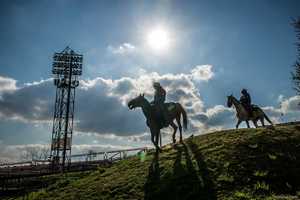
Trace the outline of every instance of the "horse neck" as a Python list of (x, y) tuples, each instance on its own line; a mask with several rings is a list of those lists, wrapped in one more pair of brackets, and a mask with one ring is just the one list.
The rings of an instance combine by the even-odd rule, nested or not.
[(151, 106), (149, 102), (145, 99), (142, 105), (142, 107), (141, 107), (144, 114), (147, 119), (151, 117)]
[(234, 100), (232, 101), (238, 113), (239, 112), (240, 112), (244, 109), (240, 102), (234, 97), (232, 99)]

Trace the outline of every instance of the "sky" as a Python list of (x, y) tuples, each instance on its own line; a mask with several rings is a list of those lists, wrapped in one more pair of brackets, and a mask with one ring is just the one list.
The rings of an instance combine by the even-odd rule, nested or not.
[[(291, 78), (291, 72), (297, 57), (295, 32), (291, 24), (292, 19), (299, 16), (300, 1), (294, 0), (258, 0), (174, 1), (170, 0), (154, 1), (133, 0), (129, 1), (100, 1), (54, 0), (16, 1), (2, 0), (0, 10), (0, 162), (16, 161), (24, 158), (23, 154), (28, 147), (40, 148), (49, 145), (51, 136), (55, 91), (51, 72), (53, 52), (61, 52), (67, 45), (84, 56), (83, 71), (76, 95), (75, 112), (75, 123), (73, 141), (73, 152), (97, 151), (145, 146), (151, 146), (149, 132), (145, 124), (145, 119), (140, 110), (129, 111), (126, 102), (143, 92), (150, 101), (153, 96), (152, 81), (159, 81), (167, 91), (167, 101), (181, 102), (188, 112), (189, 120), (189, 129), (184, 136), (202, 134), (215, 130), (234, 128), (236, 122), (235, 111), (226, 106), (226, 96), (232, 94), (239, 98), (242, 87), (248, 89), (255, 104), (260, 105), (275, 123), (299, 120), (300, 114), (298, 107), (299, 97), (293, 89)], [(163, 46), (163, 41), (149, 41), (149, 35), (158, 30), (165, 32), (167, 45)], [(163, 134), (164, 144), (170, 141), (170, 129), (164, 129)]]

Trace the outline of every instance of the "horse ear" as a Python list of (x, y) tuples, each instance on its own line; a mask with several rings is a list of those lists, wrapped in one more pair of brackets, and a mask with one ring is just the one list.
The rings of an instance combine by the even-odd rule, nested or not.
[(143, 92), (142, 96), (143, 98), (145, 94)]

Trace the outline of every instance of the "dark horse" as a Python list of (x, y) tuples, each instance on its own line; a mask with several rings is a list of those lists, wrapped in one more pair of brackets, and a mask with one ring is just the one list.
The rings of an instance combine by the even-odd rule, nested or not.
[[(159, 113), (157, 113), (157, 109), (152, 105), (149, 102), (144, 96), (145, 95), (139, 95), (139, 96), (135, 98), (128, 102), (128, 105), (129, 109), (133, 109), (137, 107), (143, 108), (142, 109), (142, 110), (147, 120), (146, 122), (148, 127), (150, 128), (151, 136), (151, 140), (156, 148), (157, 150), (161, 150), (158, 145), (160, 133), (160, 129), (165, 128), (160, 124), (162, 124), (159, 117)], [(178, 128), (179, 126), (180, 136), (180, 142), (182, 142), (182, 135), (181, 114), (183, 117), (183, 125), (184, 129), (187, 129), (187, 116), (186, 112), (180, 103), (179, 103), (169, 102), (171, 103), (166, 103), (165, 106), (167, 106), (168, 114), (170, 121), (168, 125), (166, 127), (170, 126), (174, 129), (173, 136), (173, 143), (177, 143), (176, 142), (175, 136)], [(177, 126), (174, 122), (174, 118), (176, 120), (177, 124)]]
[(252, 105), (253, 113), (251, 117), (250, 118), (249, 114), (240, 101), (236, 99), (233, 95), (229, 95), (231, 96), (227, 96), (227, 105), (228, 107), (232, 107), (233, 104), (235, 108), (237, 113), (236, 115), (238, 119), (238, 121), (236, 125), (236, 129), (237, 129), (242, 121), (246, 121), (247, 127), (250, 128), (249, 122), (247, 121), (251, 120), (257, 129), (258, 126), (257, 121), (260, 120), (263, 127), (264, 125), (265, 127), (264, 119), (266, 119), (272, 126), (273, 124), (266, 114), (264, 112), (262, 109), (255, 105)]

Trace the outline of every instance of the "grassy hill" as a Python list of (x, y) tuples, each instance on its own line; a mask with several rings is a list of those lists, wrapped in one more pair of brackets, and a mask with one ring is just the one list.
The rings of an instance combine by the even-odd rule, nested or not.
[(300, 125), (293, 124), (284, 126), (278, 126), (274, 129), (268, 128), (231, 130), (221, 131), (186, 139), (183, 144), (178, 144), (173, 147), (169, 145), (165, 146), (162, 153), (158, 155), (151, 151), (144, 157), (137, 156), (117, 163), (109, 168), (101, 168), (77, 179), (72, 179), (68, 175), (59, 181), (42, 190), (29, 194), (29, 199), (105, 199), (206, 199), (300, 199), (300, 179)]

